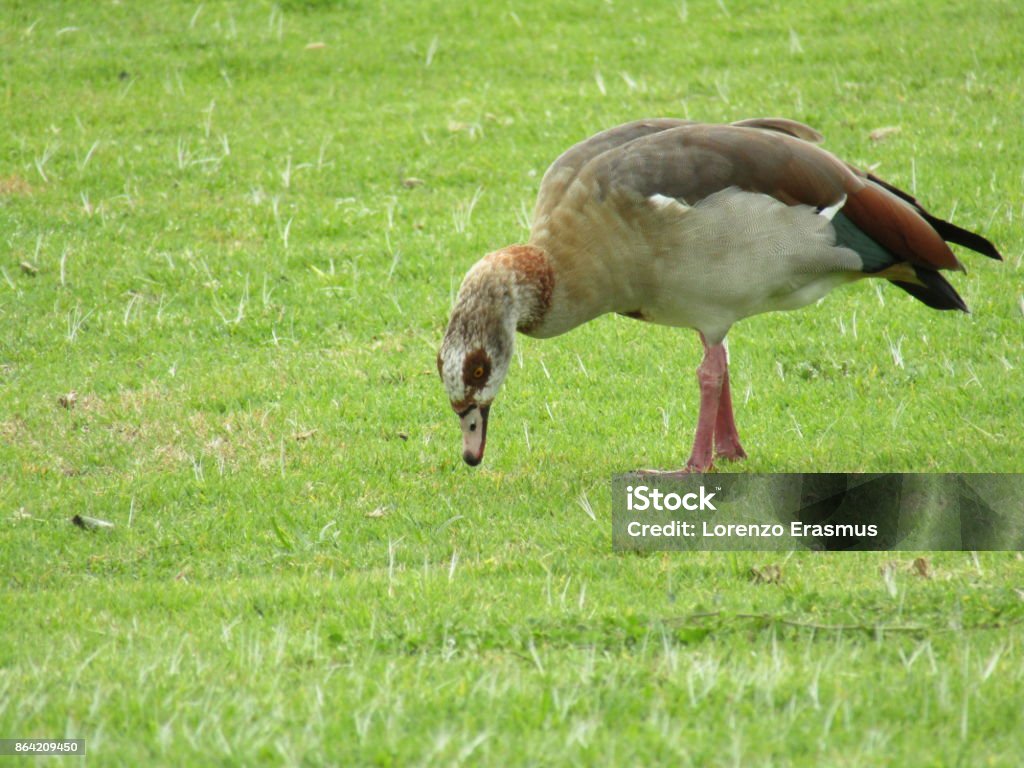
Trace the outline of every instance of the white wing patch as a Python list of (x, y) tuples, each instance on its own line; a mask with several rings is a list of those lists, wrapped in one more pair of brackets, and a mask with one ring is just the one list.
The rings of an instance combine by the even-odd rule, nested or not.
[(841, 199), (836, 203), (834, 205), (822, 208), (818, 213), (831, 221), (838, 212), (844, 206), (847, 199), (847, 195), (843, 195)]
[(659, 194), (655, 194), (647, 198), (656, 209), (673, 209), (688, 210), (688, 207), (675, 198), (670, 197)]

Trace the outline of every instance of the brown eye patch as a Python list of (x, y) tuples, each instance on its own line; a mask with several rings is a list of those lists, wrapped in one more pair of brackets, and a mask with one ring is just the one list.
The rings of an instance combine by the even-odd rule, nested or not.
[(477, 349), (466, 356), (463, 367), (463, 382), (467, 387), (478, 388), (483, 387), (488, 380), (491, 368), (491, 360), (483, 349)]

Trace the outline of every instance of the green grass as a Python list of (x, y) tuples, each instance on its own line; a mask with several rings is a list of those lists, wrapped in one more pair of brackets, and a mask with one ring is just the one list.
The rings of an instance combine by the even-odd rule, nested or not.
[[(86, 737), (92, 764), (352, 764), (1015, 765), (1024, 747), (1020, 702), (1024, 684), (1024, 561), (1015, 553), (930, 555), (931, 579), (914, 575), (910, 556), (795, 554), (780, 561), (781, 584), (751, 582), (760, 554), (612, 554), (609, 477), (637, 466), (675, 466), (685, 460), (696, 415), (697, 335), (606, 317), (555, 341), (520, 340), (521, 357), (493, 411), (486, 465), (475, 471), (460, 464), (458, 427), (434, 371), (434, 356), (460, 276), (484, 252), (525, 237), (524, 220), (546, 165), (570, 144), (600, 129), (641, 116), (676, 115), (715, 121), (780, 114), (813, 124), (837, 153), (916, 193), (934, 212), (991, 236), (1008, 258), (1003, 265), (963, 253), (970, 274), (952, 277), (974, 314), (935, 313), (891, 287), (852, 286), (799, 313), (751, 318), (730, 334), (739, 429), (751, 459), (721, 471), (1024, 471), (1023, 243), (1022, 13), (1017, 3), (605, 2), (458, 4), (435, 2), (67, 3), (1, 1), (0, 16), (0, 514), (0, 737)], [(89, 533), (69, 525), (75, 513), (113, 521), (114, 531)], [(876, 143), (869, 132), (888, 125), (901, 129)]]

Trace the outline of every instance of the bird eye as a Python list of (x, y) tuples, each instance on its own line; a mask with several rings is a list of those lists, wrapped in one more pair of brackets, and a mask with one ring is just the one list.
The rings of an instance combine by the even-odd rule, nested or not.
[(477, 349), (467, 355), (463, 363), (462, 376), (463, 384), (467, 387), (478, 389), (484, 386), (490, 374), (491, 368), (490, 360), (483, 349)]

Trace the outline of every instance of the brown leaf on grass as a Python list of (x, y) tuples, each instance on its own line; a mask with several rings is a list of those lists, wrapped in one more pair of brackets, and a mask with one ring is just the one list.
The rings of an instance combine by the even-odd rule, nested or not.
[(916, 557), (913, 561), (911, 566), (914, 573), (921, 578), (930, 579), (932, 575), (929, 561), (923, 557)]
[(869, 134), (869, 139), (873, 142), (882, 142), (891, 136), (900, 132), (901, 128), (898, 126), (884, 126), (872, 130)]
[(425, 183), (422, 179), (414, 177), (408, 177), (404, 179), (403, 178), (402, 183), (403, 187), (411, 189), (421, 186)]
[(292, 436), (293, 439), (297, 441), (303, 441), (307, 440), (312, 437), (316, 434), (318, 430), (314, 428), (309, 430), (297, 433)]
[(30, 276), (35, 277), (39, 271), (38, 267), (27, 261), (22, 261), (19, 265), (22, 272)]
[(750, 580), (755, 584), (778, 584), (782, 582), (782, 569), (777, 565), (773, 564), (769, 564), (759, 568), (757, 567), (752, 567), (749, 572)]
[(73, 390), (63, 395), (59, 396), (57, 402), (62, 407), (69, 410), (74, 407), (77, 402), (77, 398), (78, 396), (76, 391)]

